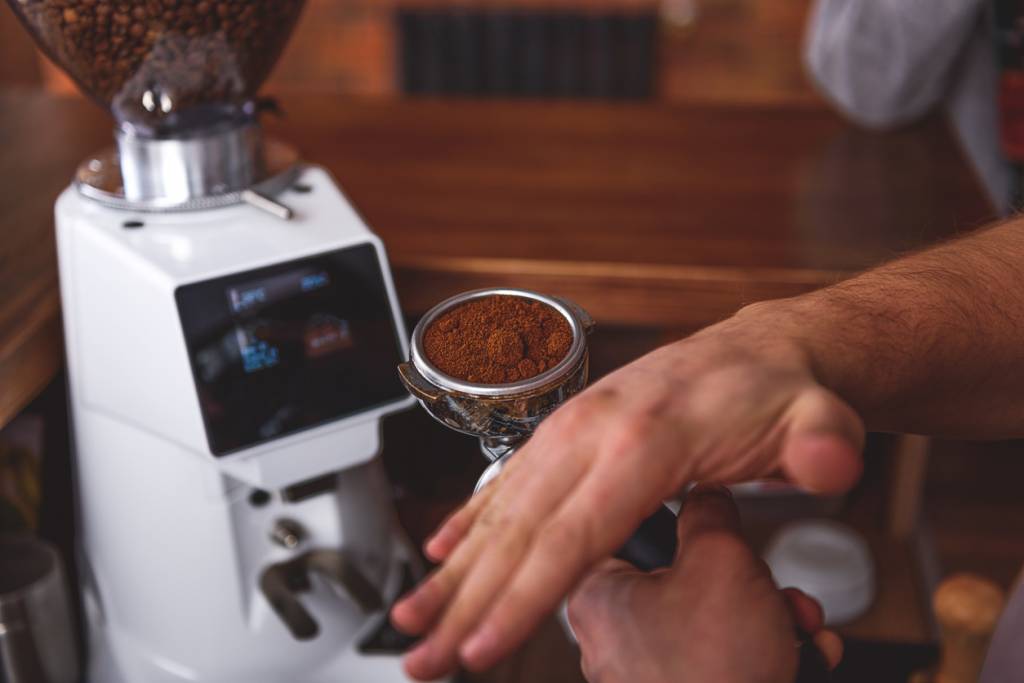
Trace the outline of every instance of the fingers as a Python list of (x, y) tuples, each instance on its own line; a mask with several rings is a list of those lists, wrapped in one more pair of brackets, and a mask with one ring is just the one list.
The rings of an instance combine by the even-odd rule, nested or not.
[(483, 544), (483, 536), (479, 536), (461, 544), (444, 565), (431, 574), (409, 593), (403, 597), (391, 608), (391, 619), (397, 628), (410, 635), (419, 635), (431, 627), (444, 607), (457, 589), (462, 576), (466, 573), (476, 553), (476, 547)]
[[(679, 553), (685, 553), (703, 534), (714, 533), (739, 534), (739, 518), (737, 509), (727, 488), (715, 485), (699, 484), (688, 495), (679, 516)], [(835, 668), (841, 659), (843, 650), (842, 641), (835, 633), (823, 629), (824, 615), (820, 605), (812, 598), (796, 588), (787, 588), (782, 591), (789, 605), (795, 623), (803, 630), (814, 635), (814, 642), (825, 658), (830, 668)]]
[[(457, 642), (473, 625), (465, 611), (454, 611), (446, 607), (458, 596), (475, 603), (482, 592), (494, 591), (505, 578), (505, 573), (494, 559), (510, 549), (506, 546), (485, 558), (483, 570), (496, 570), (482, 574), (476, 564), (484, 542), (484, 534), (477, 531), (458, 547), (446, 564), (392, 609), (392, 620), (399, 629), (412, 634), (420, 634), (433, 627), (428, 637), (407, 654), (404, 661), (405, 670), (413, 678), (419, 680), (432, 680), (451, 672), (457, 665)], [(476, 579), (467, 587), (463, 584), (467, 576)]]
[(843, 646), (841, 638), (833, 631), (823, 630), (824, 620), (824, 614), (820, 605), (816, 600), (797, 588), (792, 587), (781, 590), (789, 604), (795, 622), (802, 630), (813, 635), (814, 643), (822, 653), (831, 669), (835, 668), (841, 660), (843, 652)]
[(450, 515), (424, 544), (424, 552), (428, 558), (437, 563), (445, 560), (469, 531), (480, 512), (491, 499), (498, 487), (494, 486), (489, 486), (472, 497), (457, 510)]
[(476, 514), (470, 529), (434, 576), (393, 608), (392, 615), (396, 626), (411, 633), (420, 633), (432, 627), (429, 637), (405, 658), (406, 669), (414, 678), (427, 679), (442, 675), (454, 668), (459, 644), (475, 628), (519, 567), (538, 531), (564, 502), (586, 471), (586, 459), (570, 452), (560, 458), (557, 467), (534, 467), (533, 476), (523, 476), (528, 453), (525, 449), (516, 456), (520, 464), (518, 472), (503, 477), (500, 486), (487, 487), (496, 490), (488, 504)]
[[(409, 614), (405, 601), (394, 609), (398, 627), (434, 625), (428, 639), (405, 659), (407, 670), (419, 679), (445, 674), (457, 651), (468, 668), (484, 669), (518, 646), (540, 619), (553, 609), (591, 564), (620, 545), (649, 508), (649, 500), (660, 498), (668, 478), (657, 466), (636, 467), (640, 444), (633, 429), (624, 431), (617, 454), (594, 467), (593, 446), (587, 439), (577, 439), (568, 451), (564, 436), (550, 430), (538, 434), (516, 457), (518, 473), (503, 479), (494, 498), (479, 514), (473, 526), (433, 581), (441, 588), (424, 590), (430, 601), (419, 602), (416, 592), (409, 600)], [(459, 566), (470, 555), (472, 567)], [(498, 518), (487, 530), (482, 522)]]
[(677, 536), (678, 540), (677, 559), (687, 548), (700, 534), (715, 531), (739, 533), (739, 514), (728, 488), (719, 485), (700, 483), (688, 493), (678, 518)]
[[(599, 633), (604, 631), (601, 624), (609, 612), (619, 612), (614, 607), (617, 603), (615, 599), (620, 593), (622, 588), (634, 578), (643, 574), (628, 562), (615, 558), (608, 558), (597, 565), (570, 595), (568, 606), (569, 621), (575, 633), (579, 636), (592, 630)], [(622, 619), (622, 613), (612, 615), (616, 619)]]
[(569, 625), (580, 647), (584, 670), (594, 669), (596, 663), (621, 646), (619, 641), (623, 621), (632, 618), (629, 602), (632, 587), (638, 578), (645, 576), (629, 563), (618, 559), (611, 558), (603, 561), (585, 578), (569, 597), (567, 614)]
[(819, 388), (804, 392), (794, 401), (787, 416), (789, 425), (780, 455), (783, 470), (794, 483), (810, 491), (820, 493), (841, 493), (850, 489), (860, 477), (862, 470), (861, 452), (864, 440), (864, 428), (861, 419), (848, 405), (828, 390)]
[[(508, 515), (503, 508), (505, 502), (498, 496), (499, 486), (489, 486), (449, 519), (444, 526), (468, 525), (469, 529), (465, 530), (446, 558), (445, 563), (393, 606), (391, 616), (396, 627), (410, 635), (420, 635), (434, 624), (459, 587), (463, 578), (492, 539), (492, 530), (499, 527), (494, 533), (500, 532)], [(502, 478), (512, 480), (513, 486), (517, 483), (511, 469), (502, 473)], [(511, 512), (516, 512), (513, 504)]]
[(443, 605), (432, 606), (431, 614), (445, 613), (440, 621), (431, 632), (426, 641), (406, 658), (406, 669), (420, 678), (431, 678), (445, 674), (455, 666), (459, 644), (474, 629), (481, 614), (485, 612), (517, 567), (518, 560), (526, 551), (530, 539), (522, 532), (504, 534), (487, 547), (474, 561), (471, 570), (464, 575), (446, 603), (450, 603), (446, 610)]
[(424, 542), (423, 551), (429, 560), (435, 563), (441, 563), (446, 559), (469, 530), (479, 509), (464, 506), (448, 517), (436, 531)]
[[(585, 459), (575, 456), (575, 467), (569, 461), (574, 460), (561, 452), (566, 440), (564, 436), (546, 437), (550, 431), (539, 431), (532, 437), (531, 441), (512, 458), (507, 459), (498, 477), (473, 496), (462, 507), (447, 518), (438, 529), (424, 544), (424, 553), (435, 562), (443, 562), (472, 529), (479, 514), (490, 506), (498, 492), (504, 490), (506, 499), (510, 493), (520, 499), (530, 494), (526, 487), (542, 490), (553, 488), (551, 477), (574, 480), (579, 477)], [(570, 455), (591, 447), (580, 438), (575, 436), (575, 447), (570, 451)], [(533, 463), (534, 458), (540, 462), (536, 467)], [(561, 457), (552, 457), (552, 452)], [(533, 455), (539, 452), (540, 458)], [(528, 501), (531, 505), (536, 501)]]
[(781, 590), (789, 604), (794, 620), (799, 627), (808, 633), (815, 634), (824, 626), (824, 616), (820, 604), (814, 599), (799, 589), (791, 587)]
[(630, 469), (630, 462), (620, 461), (609, 471), (592, 471), (554, 516), (539, 530), (525, 558), (479, 625), (460, 649), (460, 658), (466, 667), (476, 671), (486, 669), (516, 648), (537, 624), (573, 587), (581, 576), (600, 558), (605, 557), (622, 544), (641, 519), (646, 508), (649, 487), (660, 480), (656, 472), (634, 472), (630, 486), (623, 486), (624, 470)]
[(621, 619), (624, 612), (615, 608), (619, 603), (616, 598), (621, 594), (623, 587), (627, 585), (637, 576), (644, 575), (631, 564), (616, 558), (608, 558), (597, 565), (587, 576), (570, 596), (568, 604), (568, 613), (570, 625), (580, 640), (592, 633), (615, 633), (615, 629), (605, 629), (604, 625), (609, 615), (614, 619)]
[(834, 669), (838, 666), (842, 659), (844, 649), (842, 640), (835, 632), (827, 630), (823, 630), (814, 635), (814, 640), (815, 644), (822, 653), (826, 660), (830, 669)]
[[(415, 634), (432, 629), (429, 637), (406, 659), (407, 672), (421, 680), (445, 674), (455, 666), (457, 653), (471, 670), (486, 668), (516, 647), (545, 613), (551, 610), (592, 563), (622, 543), (650, 505), (675, 486), (672, 459), (645, 459), (645, 453), (670, 453), (678, 450), (679, 429), (656, 429), (638, 419), (597, 444), (592, 432), (577, 430), (568, 418), (557, 423), (559, 431), (541, 430), (513, 460), (500, 479), (448, 519), (426, 545), (428, 555), (445, 563), (428, 581), (392, 609), (397, 627)], [(847, 489), (860, 475), (863, 428), (857, 416), (847, 405), (823, 388), (803, 391), (787, 411), (772, 446), (789, 478), (805, 488), (823, 492)], [(738, 534), (738, 513), (726, 489), (702, 486), (690, 493), (677, 529), (681, 553), (700, 536), (721, 531), (725, 546), (749, 554)], [(591, 415), (580, 411), (563, 415)]]
[(444, 561), (469, 532), (481, 511), (487, 507), (500, 488), (500, 482), (512, 477), (522, 461), (521, 457), (506, 460), (503, 468), (497, 478), (473, 496), (459, 509), (450, 515), (424, 544), (424, 552), (432, 561), (440, 563)]

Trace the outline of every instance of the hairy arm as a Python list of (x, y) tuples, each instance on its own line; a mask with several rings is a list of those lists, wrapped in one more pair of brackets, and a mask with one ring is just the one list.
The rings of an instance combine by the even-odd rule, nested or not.
[(826, 289), (793, 299), (757, 304), (741, 311), (737, 318), (776, 332), (805, 352), (817, 380), (847, 401), (863, 418), (868, 429), (978, 438), (1007, 438), (1024, 436), (1024, 286), (1024, 218), (1014, 218), (987, 230), (893, 262)]
[(897, 261), (807, 296), (752, 305), (727, 320), (650, 353), (601, 379), (551, 415), (493, 483), (454, 514), (425, 546), (442, 567), (391, 611), (396, 626), (426, 637), (406, 659), (407, 672), (424, 681), (452, 671), (459, 660), (470, 669), (485, 669), (513, 650), (597, 562), (614, 551), (659, 503), (692, 481), (737, 482), (782, 473), (798, 485), (817, 492), (846, 491), (860, 476), (864, 429), (1000, 438), (1024, 435), (1024, 390), (1018, 377), (1024, 365), (1024, 219), (1017, 219)]

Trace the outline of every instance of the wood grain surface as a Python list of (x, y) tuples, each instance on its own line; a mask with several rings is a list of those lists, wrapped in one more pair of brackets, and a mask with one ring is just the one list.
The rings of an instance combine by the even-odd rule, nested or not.
[[(405, 310), (414, 315), (444, 296), (475, 286), (509, 284), (572, 296), (604, 323), (689, 328), (724, 317), (746, 302), (798, 293), (979, 224), (991, 211), (944, 123), (937, 119), (895, 133), (871, 134), (856, 130), (814, 104), (749, 107), (457, 101), (366, 102), (312, 95), (289, 97), (284, 118), (268, 122), (269, 131), (298, 145), (308, 160), (325, 165), (388, 246)], [(59, 361), (52, 203), (82, 157), (111, 142), (111, 120), (84, 99), (54, 97), (33, 90), (0, 90), (0, 168), (5, 179), (0, 194), (4, 236), (0, 245), (0, 425), (48, 380)]]
[(574, 297), (601, 321), (621, 324), (692, 327), (727, 315), (746, 302), (798, 293), (977, 224), (990, 210), (941, 120), (891, 134), (870, 134), (851, 128), (827, 111), (814, 106), (740, 107), (566, 104), (422, 102), (396, 107), (344, 105), (327, 111), (315, 100), (301, 99), (288, 106), (288, 120), (270, 126), (331, 169), (354, 202), (389, 245), (405, 306), (413, 313), (460, 289), (488, 284), (516, 284)]

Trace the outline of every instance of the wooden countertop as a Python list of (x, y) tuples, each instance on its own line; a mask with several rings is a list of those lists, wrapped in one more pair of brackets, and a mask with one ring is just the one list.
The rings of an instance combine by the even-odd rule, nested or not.
[[(571, 296), (605, 323), (690, 328), (724, 316), (746, 302), (798, 293), (980, 223), (991, 211), (944, 123), (937, 119), (891, 134), (859, 132), (816, 105), (742, 107), (687, 105), (433, 101), (353, 101), (325, 95), (288, 98), (286, 118), (269, 122), (268, 129), (298, 145), (308, 159), (327, 166), (389, 249), (404, 308), (415, 314), (445, 296), (470, 287), (510, 284)], [(29, 90), (0, 90), (0, 188), (0, 426), (21, 408), (49, 381), (60, 362), (57, 285), (51, 205), (81, 159), (111, 141), (111, 122), (99, 108), (78, 98), (60, 98)]]

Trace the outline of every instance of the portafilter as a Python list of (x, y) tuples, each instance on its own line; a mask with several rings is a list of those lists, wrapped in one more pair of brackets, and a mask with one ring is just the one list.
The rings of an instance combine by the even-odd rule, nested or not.
[[(586, 385), (589, 365), (587, 338), (595, 323), (582, 308), (566, 300), (526, 290), (493, 288), (470, 291), (449, 298), (428, 311), (414, 329), (411, 342), (411, 360), (398, 366), (400, 377), (411, 394), (417, 398), (430, 415), (447, 427), (479, 438), (482, 452), (491, 462), (477, 483), (477, 491), (498, 474), (506, 459), (530, 437), (541, 421)], [(458, 379), (445, 373), (430, 362), (424, 348), (425, 331), (443, 314), (468, 302), (495, 296), (507, 296), (534, 300), (549, 306), (565, 318), (572, 332), (572, 341), (568, 352), (561, 361), (534, 377), (506, 384), (482, 384)]]
[[(588, 380), (589, 362), (588, 338), (596, 324), (584, 309), (569, 300), (522, 289), (506, 288), (490, 288), (465, 292), (445, 300), (430, 309), (417, 324), (412, 335), (410, 360), (399, 365), (399, 374), (407, 389), (434, 418), (449, 428), (479, 438), (482, 452), (491, 461), (477, 482), (474, 493), (478, 492), (500, 473), (503, 466), (514, 453), (533, 433), (542, 421), (566, 401), (584, 389)], [(572, 341), (565, 358), (534, 377), (505, 384), (481, 384), (458, 379), (443, 372), (428, 360), (424, 347), (425, 332), (434, 321), (449, 311), (467, 302), (494, 296), (507, 296), (534, 300), (549, 306), (565, 318), (572, 332)], [(669, 565), (675, 552), (675, 516), (663, 506), (643, 524), (617, 555), (645, 570)]]

